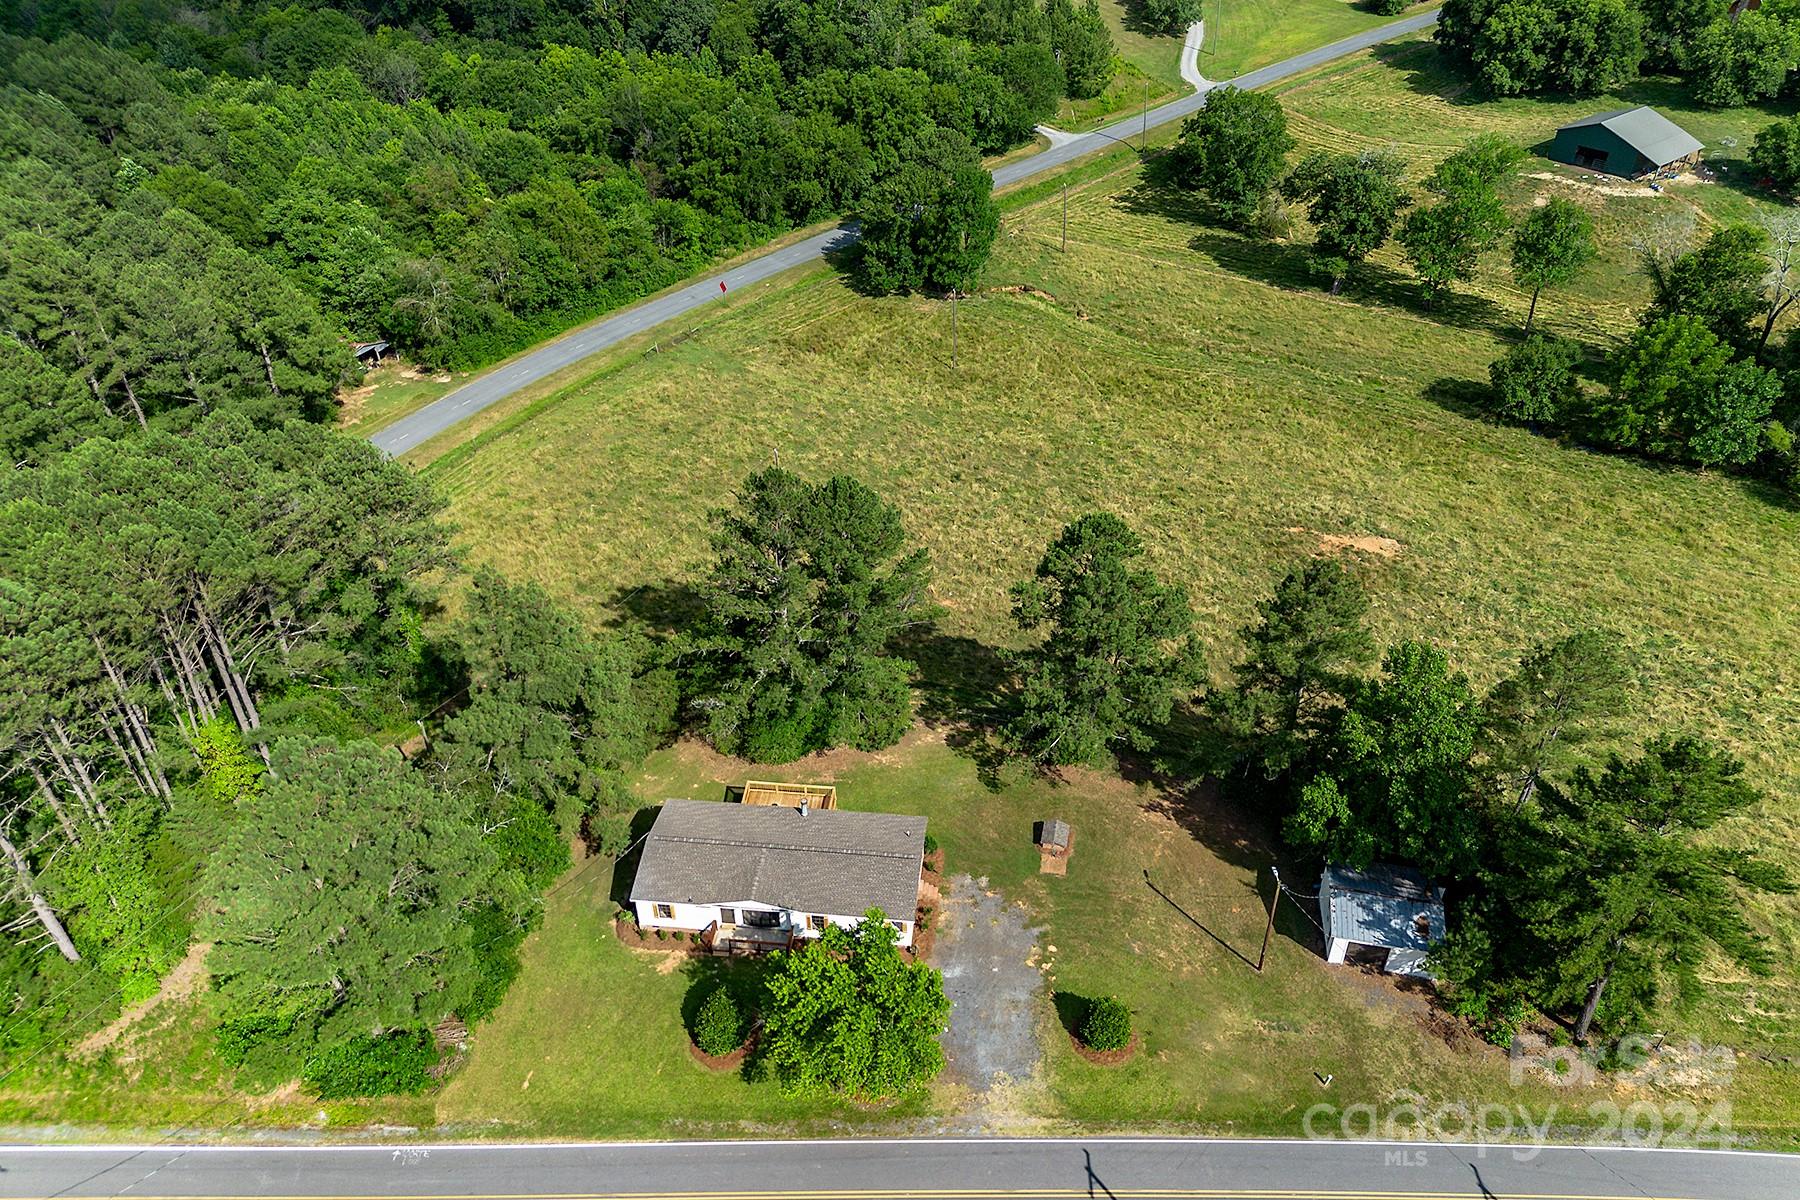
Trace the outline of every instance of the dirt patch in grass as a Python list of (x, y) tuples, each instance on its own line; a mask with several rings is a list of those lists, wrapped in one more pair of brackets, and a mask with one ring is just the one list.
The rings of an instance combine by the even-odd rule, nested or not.
[(72, 1051), (77, 1058), (90, 1057), (113, 1045), (139, 1024), (154, 1010), (167, 1001), (182, 999), (204, 990), (208, 979), (205, 968), (205, 959), (212, 943), (197, 942), (190, 946), (185, 956), (163, 979), (157, 993), (128, 1007), (112, 1022), (82, 1039)]
[(778, 767), (755, 763), (719, 752), (699, 739), (685, 739), (676, 747), (686, 769), (725, 782), (721, 787), (751, 779), (802, 780), (819, 783), (834, 783), (846, 772), (870, 765), (889, 765), (899, 762), (909, 750), (924, 743), (944, 740), (944, 731), (919, 725), (909, 730), (898, 744), (885, 750), (871, 752), (842, 748), (818, 752)]
[(1333, 557), (1347, 550), (1386, 559), (1396, 559), (1403, 553), (1404, 545), (1394, 538), (1376, 535), (1356, 535), (1321, 533), (1297, 526), (1287, 528), (1286, 532), (1316, 537), (1316, 552)]

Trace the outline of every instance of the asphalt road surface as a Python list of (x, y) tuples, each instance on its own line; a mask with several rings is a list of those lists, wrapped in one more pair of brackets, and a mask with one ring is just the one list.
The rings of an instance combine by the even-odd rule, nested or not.
[(809, 1200), (1049, 1200), (1062, 1197), (1192, 1197), (1212, 1200), (1793, 1200), (1800, 1192), (1800, 1158), (1725, 1152), (1558, 1148), (1531, 1150), (1472, 1146), (1166, 1139), (965, 1139), (789, 1142), (683, 1142), (568, 1146), (0, 1148), (0, 1197), (233, 1197), (262, 1200), (332, 1197), (341, 1200), (575, 1200), (791, 1197)]
[[(529, 385), (639, 333), (705, 306), (731, 290), (740, 290), (854, 243), (858, 232), (849, 224), (772, 250), (736, 266), (574, 330), (472, 381), (371, 435), (371, 441), (388, 455), (401, 455)], [(1114, 144), (1130, 142), (1144, 131), (1186, 118), (1204, 105), (1204, 93), (1197, 92), (1139, 115), (1126, 118), (1029, 157), (1007, 163), (994, 172), (996, 188), (1013, 185)], [(1433, 10), (1354, 35), (1223, 82), (1244, 89), (1262, 86), (1382, 43), (1435, 25), (1438, 13)]]

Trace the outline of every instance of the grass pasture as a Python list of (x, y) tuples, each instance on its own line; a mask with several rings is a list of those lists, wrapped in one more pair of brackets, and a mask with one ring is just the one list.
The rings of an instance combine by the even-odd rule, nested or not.
[[(898, 503), (935, 562), (934, 598), (945, 608), (938, 672), (979, 677), (993, 648), (1012, 642), (1004, 593), (1063, 522), (1094, 507), (1115, 510), (1144, 534), (1157, 570), (1188, 585), (1219, 677), (1257, 597), (1295, 558), (1360, 538), (1369, 552), (1348, 551), (1373, 591), (1378, 634), (1435, 639), (1480, 686), (1494, 681), (1529, 644), (1596, 621), (1618, 630), (1633, 649), (1641, 681), (1628, 735), (1685, 729), (1722, 740), (1743, 756), (1769, 804), (1726, 836), (1800, 865), (1800, 796), (1788, 769), (1800, 727), (1800, 664), (1785, 651), (1800, 602), (1800, 514), (1752, 482), (1599, 454), (1482, 420), (1468, 399), (1522, 319), (1525, 303), (1498, 261), (1437, 311), (1427, 310), (1392, 250), (1379, 257), (1352, 294), (1333, 300), (1307, 275), (1301, 246), (1251, 242), (1205, 224), (1205, 213), (1128, 165), (1070, 191), (1070, 253), (1060, 254), (1060, 203), (1028, 200), (1010, 212), (981, 296), (960, 304), (954, 361), (949, 306), (924, 298), (871, 298), (824, 270), (719, 316), (691, 340), (652, 359), (618, 359), (593, 380), (449, 455), (435, 468), (473, 558), (540, 581), (600, 623), (629, 613), (657, 622), (678, 609), (705, 550), (704, 512), (725, 502), (744, 473), (773, 461), (813, 475), (850, 471)], [(1495, 126), (1521, 137), (1607, 103), (1468, 106), (1436, 71), (1424, 44), (1371, 54), (1295, 82), (1282, 92), (1303, 145), (1401, 145), (1419, 171), (1478, 130)], [(1643, 296), (1631, 269), (1633, 232), (1676, 212), (1707, 222), (1753, 211), (1762, 201), (1724, 181), (1658, 196), (1591, 195), (1608, 253), (1578, 286), (1545, 298), (1540, 317), (1601, 349), (1627, 328)], [(1777, 1125), (1799, 1091), (1800, 981), (1790, 965), (1768, 981), (1719, 972), (1710, 995), (1679, 1027), (1749, 1050), (1740, 1120), (1755, 1112)], [(1121, 1113), (1129, 1094), (1159, 1119), (1231, 1120), (1229, 1107), (1177, 1110), (1181, 1088), (1157, 1078), (1126, 1089), (1123, 1073), (1060, 1086), (1062, 1115)], [(1800, 904), (1776, 898), (1758, 910), (1782, 963), (1800, 951)], [(1693, 120), (1701, 137), (1745, 140), (1770, 114), (1736, 111)], [(1529, 163), (1516, 187), (1521, 206), (1539, 189), (1575, 186)], [(1121, 966), (1093, 948), (1089, 972), (1102, 981)], [(1221, 1028), (1189, 1030), (1215, 1049), (1228, 1044)]]

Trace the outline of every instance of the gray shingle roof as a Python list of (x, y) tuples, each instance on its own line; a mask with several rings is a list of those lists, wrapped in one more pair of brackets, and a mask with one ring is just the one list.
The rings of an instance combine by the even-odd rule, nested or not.
[[(1360, 944), (1395, 949), (1426, 949), (1445, 935), (1445, 915), (1441, 889), (1434, 889), (1422, 875), (1406, 867), (1375, 865), (1361, 872), (1347, 867), (1327, 865), (1321, 880), (1328, 936)], [(1419, 918), (1425, 917), (1425, 932), (1421, 934)]]
[(1070, 828), (1067, 823), (1059, 819), (1051, 819), (1039, 823), (1039, 844), (1056, 847), (1067, 847), (1070, 839)]
[(665, 802), (645, 842), (629, 898), (636, 901), (713, 904), (749, 901), (809, 913), (855, 917), (876, 906), (895, 919), (911, 919), (917, 902), (926, 819), (922, 816), (815, 809), (804, 814), (797, 808), (671, 799)]
[(1645, 105), (1597, 114), (1562, 126), (1559, 131), (1594, 126), (1603, 126), (1659, 166), (1675, 161), (1703, 148), (1701, 143), (1686, 131), (1655, 110)]

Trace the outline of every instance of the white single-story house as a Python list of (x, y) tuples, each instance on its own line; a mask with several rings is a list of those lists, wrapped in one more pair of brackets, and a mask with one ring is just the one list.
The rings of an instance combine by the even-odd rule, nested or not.
[(793, 807), (671, 799), (665, 802), (645, 840), (629, 896), (640, 928), (702, 933), (706, 946), (719, 951), (781, 948), (818, 935), (831, 925), (855, 926), (869, 908), (880, 908), (898, 932), (901, 947), (912, 945), (922, 873), (926, 819), (922, 816), (815, 809), (805, 802)]
[(1434, 977), (1423, 967), (1427, 951), (1445, 936), (1444, 887), (1433, 887), (1422, 874), (1409, 868), (1378, 864), (1362, 870), (1327, 864), (1320, 880), (1320, 922), (1325, 932), (1328, 963), (1343, 964), (1353, 955), (1365, 961), (1378, 961), (1385, 972), (1429, 979)]

